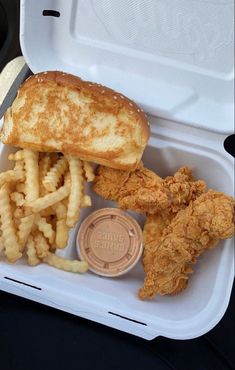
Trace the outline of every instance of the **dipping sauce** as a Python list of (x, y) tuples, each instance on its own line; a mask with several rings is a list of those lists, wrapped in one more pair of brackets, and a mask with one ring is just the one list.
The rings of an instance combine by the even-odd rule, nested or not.
[(80, 259), (87, 261), (89, 265), (89, 269), (95, 273), (103, 276), (112, 277), (119, 276), (127, 272), (134, 267), (141, 257), (143, 250), (143, 242), (142, 231), (139, 225), (134, 218), (116, 208), (104, 208), (90, 214), (82, 223), (78, 232), (77, 239), (77, 248)]

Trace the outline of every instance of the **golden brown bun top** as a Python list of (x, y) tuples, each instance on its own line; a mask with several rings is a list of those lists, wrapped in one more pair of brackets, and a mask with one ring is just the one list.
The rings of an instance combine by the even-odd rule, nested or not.
[(150, 132), (147, 116), (143, 112), (133, 101), (111, 89), (95, 83), (84, 81), (78, 77), (66, 73), (54, 71), (49, 71), (36, 74), (28, 78), (22, 85), (15, 100), (4, 116), (4, 124), (1, 135), (1, 140), (6, 144), (10, 144), (24, 148), (29, 148), (40, 151), (56, 151), (77, 156), (83, 159), (114, 168), (128, 170), (134, 170), (140, 161), (148, 140)]
[[(46, 81), (50, 82), (50, 81), (63, 86), (70, 87), (73, 89), (86, 91), (94, 97), (97, 102), (103, 102), (105, 98), (113, 98), (115, 102), (118, 101), (133, 113), (139, 121), (142, 126), (144, 136), (147, 141), (150, 135), (150, 128), (148, 120), (146, 114), (132, 100), (121, 94), (103, 85), (83, 80), (77, 76), (59, 71), (48, 71), (46, 72), (42, 72), (31, 76), (21, 85), (19, 93), (24, 94), (25, 90), (33, 85), (38, 83), (42, 83)], [(115, 106), (112, 110), (110, 107), (110, 113), (116, 114), (116, 110)], [(97, 108), (99, 108), (98, 103), (97, 104)]]

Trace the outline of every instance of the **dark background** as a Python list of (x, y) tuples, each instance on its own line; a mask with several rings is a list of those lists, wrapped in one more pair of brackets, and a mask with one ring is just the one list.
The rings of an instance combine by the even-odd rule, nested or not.
[[(6, 293), (0, 291), (0, 370), (32, 370), (61, 369), (68, 368), (69, 370), (78, 369), (82, 370), (100, 368), (104, 370), (129, 369), (166, 370), (171, 369), (184, 370), (235, 370), (235, 322), (234, 318), (235, 308), (235, 289), (233, 289), (230, 304), (224, 317), (216, 327), (204, 336), (193, 340), (179, 341), (159, 337), (151, 341), (147, 341), (100, 325)], [(8, 61), (21, 54), (18, 38), (19, 26), (19, 0), (0, 0), (0, 72)], [(234, 149), (234, 141), (227, 146)]]

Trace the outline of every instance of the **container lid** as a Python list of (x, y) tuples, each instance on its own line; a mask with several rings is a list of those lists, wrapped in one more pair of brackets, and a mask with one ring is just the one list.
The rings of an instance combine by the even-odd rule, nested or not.
[(111, 277), (122, 275), (131, 269), (139, 260), (142, 254), (143, 250), (142, 230), (136, 221), (129, 215), (115, 208), (104, 208), (90, 214), (82, 223), (78, 232), (77, 239), (77, 243), (78, 253), (81, 259), (88, 262), (90, 270), (100, 275)]
[(220, 133), (233, 133), (233, 106), (234, 96), (233, 83), (234, 79), (233, 0), (118, 0), (75, 0), (42, 0), (36, 2), (32, 0), (21, 0), (21, 28), (20, 35), (22, 51), (29, 66), (34, 73), (46, 70), (60, 70), (80, 76), (84, 79), (104, 84), (126, 95), (136, 101), (149, 114), (178, 121)]

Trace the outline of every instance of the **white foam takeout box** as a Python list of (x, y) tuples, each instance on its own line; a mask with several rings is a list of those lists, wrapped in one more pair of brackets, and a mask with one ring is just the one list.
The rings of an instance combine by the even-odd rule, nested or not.
[[(80, 76), (84, 79), (104, 84), (132, 98), (148, 113), (152, 131), (150, 141), (143, 158), (145, 165), (162, 176), (174, 173), (179, 166), (186, 165), (192, 167), (195, 177), (205, 179), (209, 186), (233, 196), (234, 182), (233, 158), (223, 149), (224, 138), (233, 132), (233, 45), (232, 37), (233, 19), (233, 2), (229, 0), (157, 0), (77, 0), (43, 0), (39, 1), (23, 0), (21, 4), (21, 25), (20, 34), (22, 50), (27, 63), (34, 73), (47, 70), (60, 70)], [(144, 277), (141, 262), (126, 275), (114, 279), (100, 277), (90, 272), (83, 275), (63, 272), (44, 264), (30, 268), (23, 259), (13, 265), (0, 261), (0, 289), (147, 339), (162, 336), (179, 339), (193, 338), (202, 335), (215, 326), (222, 317), (228, 305), (234, 276), (234, 249), (232, 240), (226, 240), (213, 250), (205, 253), (194, 267), (195, 273), (191, 276), (188, 288), (177, 296), (158, 296), (152, 301), (140, 301), (136, 295)], [(102, 199), (91, 192), (93, 207), (83, 210), (81, 220), (94, 210), (115, 205)], [(76, 258), (75, 241), (76, 232), (71, 232), (68, 248), (61, 253), (68, 258)], [(1, 171), (9, 167), (7, 156), (14, 148), (1, 145)], [(144, 219), (139, 216), (134, 216), (143, 224)]]

